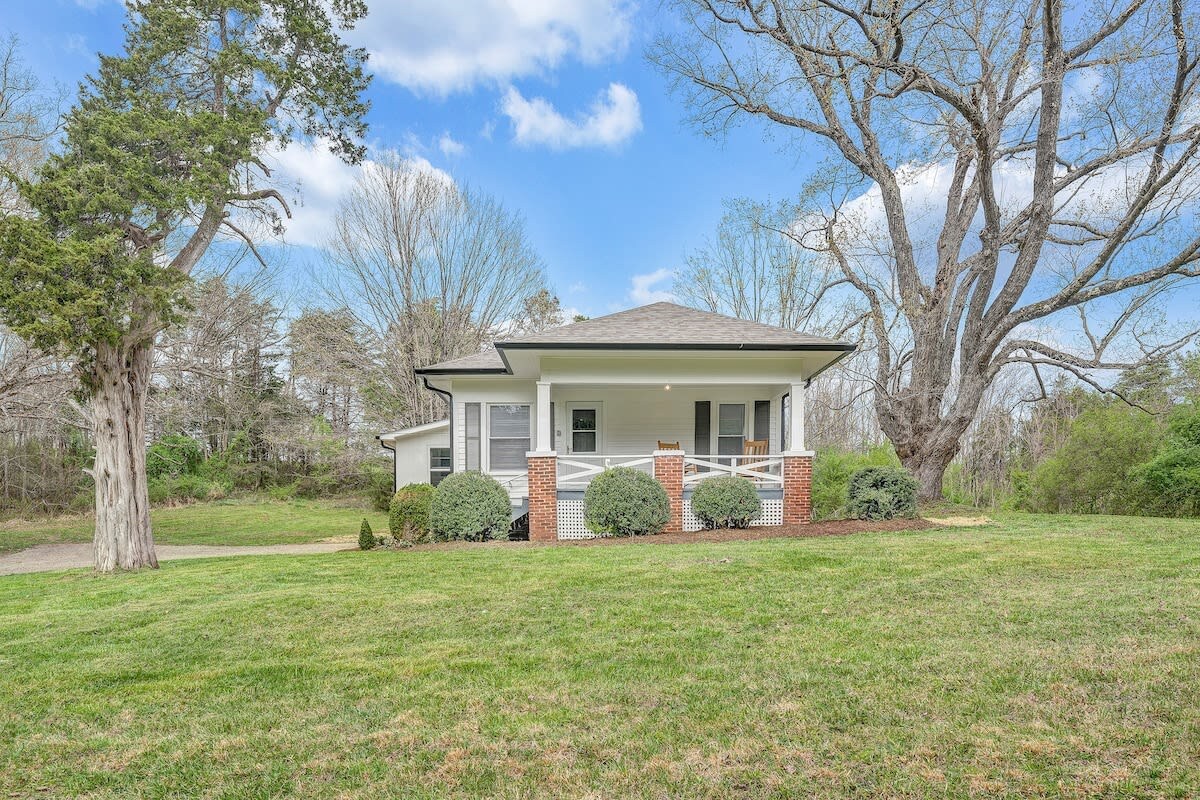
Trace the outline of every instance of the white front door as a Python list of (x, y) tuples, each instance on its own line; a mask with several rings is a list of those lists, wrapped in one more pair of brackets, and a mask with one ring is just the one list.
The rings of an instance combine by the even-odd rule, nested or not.
[(599, 403), (573, 403), (568, 406), (567, 450), (569, 454), (599, 454), (602, 444), (602, 422), (601, 407)]

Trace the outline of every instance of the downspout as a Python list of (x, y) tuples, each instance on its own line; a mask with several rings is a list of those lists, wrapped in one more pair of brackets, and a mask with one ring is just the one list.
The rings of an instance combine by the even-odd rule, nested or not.
[(453, 396), (451, 392), (433, 387), (428, 381), (428, 377), (423, 375), (422, 381), (425, 388), (443, 397), (446, 401), (448, 405), (448, 414), (450, 441), (451, 457), (451, 473), (455, 472), (456, 451), (454, 435), (454, 413)]
[(393, 495), (398, 489), (398, 483), (396, 475), (396, 454), (394, 446), (390, 446), (382, 440), (382, 436), (378, 435), (375, 438), (380, 444), (382, 448), (391, 452), (393, 460)]

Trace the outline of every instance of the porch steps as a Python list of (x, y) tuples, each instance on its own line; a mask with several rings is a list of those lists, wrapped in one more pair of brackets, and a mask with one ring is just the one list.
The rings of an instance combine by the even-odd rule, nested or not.
[(529, 512), (529, 508), (528, 497), (519, 497), (510, 495), (511, 507), (511, 521), (515, 521)]

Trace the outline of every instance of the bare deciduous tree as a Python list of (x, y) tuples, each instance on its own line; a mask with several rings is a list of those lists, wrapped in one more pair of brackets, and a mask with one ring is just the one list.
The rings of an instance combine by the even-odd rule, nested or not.
[(676, 274), (672, 292), (684, 302), (697, 308), (792, 329), (837, 335), (837, 319), (824, 319), (817, 316), (824, 309), (821, 302), (827, 293), (842, 283), (833, 276), (827, 262), (777, 232), (789, 223), (790, 203), (775, 210), (749, 199), (726, 201), (726, 211), (713, 237), (685, 259), (685, 267)]
[(415, 380), (412, 369), (438, 361), (477, 352), (502, 331), (522, 328), (526, 313), (541, 306), (534, 298), (546, 287), (541, 262), (526, 239), (523, 221), (493, 198), (454, 185), (446, 176), (394, 155), (366, 166), (356, 185), (337, 211), (336, 234), (326, 248), (337, 269), (325, 285), (339, 305), (350, 308), (373, 338), (372, 349), (379, 355), (375, 412), (390, 418), (391, 424), (419, 424), (444, 416), (442, 405)]
[(1177, 350), (1193, 338), (1192, 330), (1169, 330), (1153, 313), (1165, 296), (1199, 274), (1200, 240), (1193, 225), (1200, 182), (1196, 14), (1181, 0), (1089, 2), (1066, 13), (1058, 0), (891, 0), (791, 2), (787, 0), (677, 0), (685, 32), (660, 37), (651, 54), (686, 96), (699, 127), (714, 134), (741, 118), (756, 118), (830, 157), (829, 166), (810, 186), (797, 221), (780, 232), (828, 258), (865, 305), (864, 324), (873, 344), (874, 402), (880, 424), (905, 465), (917, 473), (925, 498), (940, 496), (942, 477), (993, 378), (1011, 363), (1064, 370), (1100, 388), (1102, 371), (1126, 368)]
[(351, 312), (343, 308), (331, 310), (307, 309), (289, 327), (290, 369), (294, 393), (318, 415), (328, 420), (333, 433), (349, 444), (352, 431), (361, 414), (361, 394), (372, 359), (364, 344), (359, 324)]

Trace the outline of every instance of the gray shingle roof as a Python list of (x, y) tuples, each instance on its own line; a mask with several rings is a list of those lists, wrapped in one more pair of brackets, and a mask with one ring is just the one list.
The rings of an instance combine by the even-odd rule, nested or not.
[(851, 344), (788, 329), (699, 310), (667, 302), (660, 302), (544, 331), (533, 335), (498, 341), (496, 347), (546, 345), (553, 346), (570, 345), (600, 347), (608, 345), (635, 345), (641, 347), (666, 346), (671, 348), (692, 345), (754, 348), (763, 346), (783, 348), (812, 349), (823, 347), (831, 349), (851, 349)]
[(459, 358), (439, 363), (419, 369), (418, 373), (435, 372), (460, 372), (505, 371), (506, 367), (498, 353), (492, 349)]
[[(497, 349), (568, 348), (575, 349), (608, 348), (670, 349), (683, 348), (708, 349), (853, 350), (854, 344), (774, 326), (690, 308), (667, 302), (660, 302), (547, 330), (536, 334), (496, 341)], [(495, 349), (422, 368), (420, 373), (488, 371), (504, 371), (505, 363)]]

